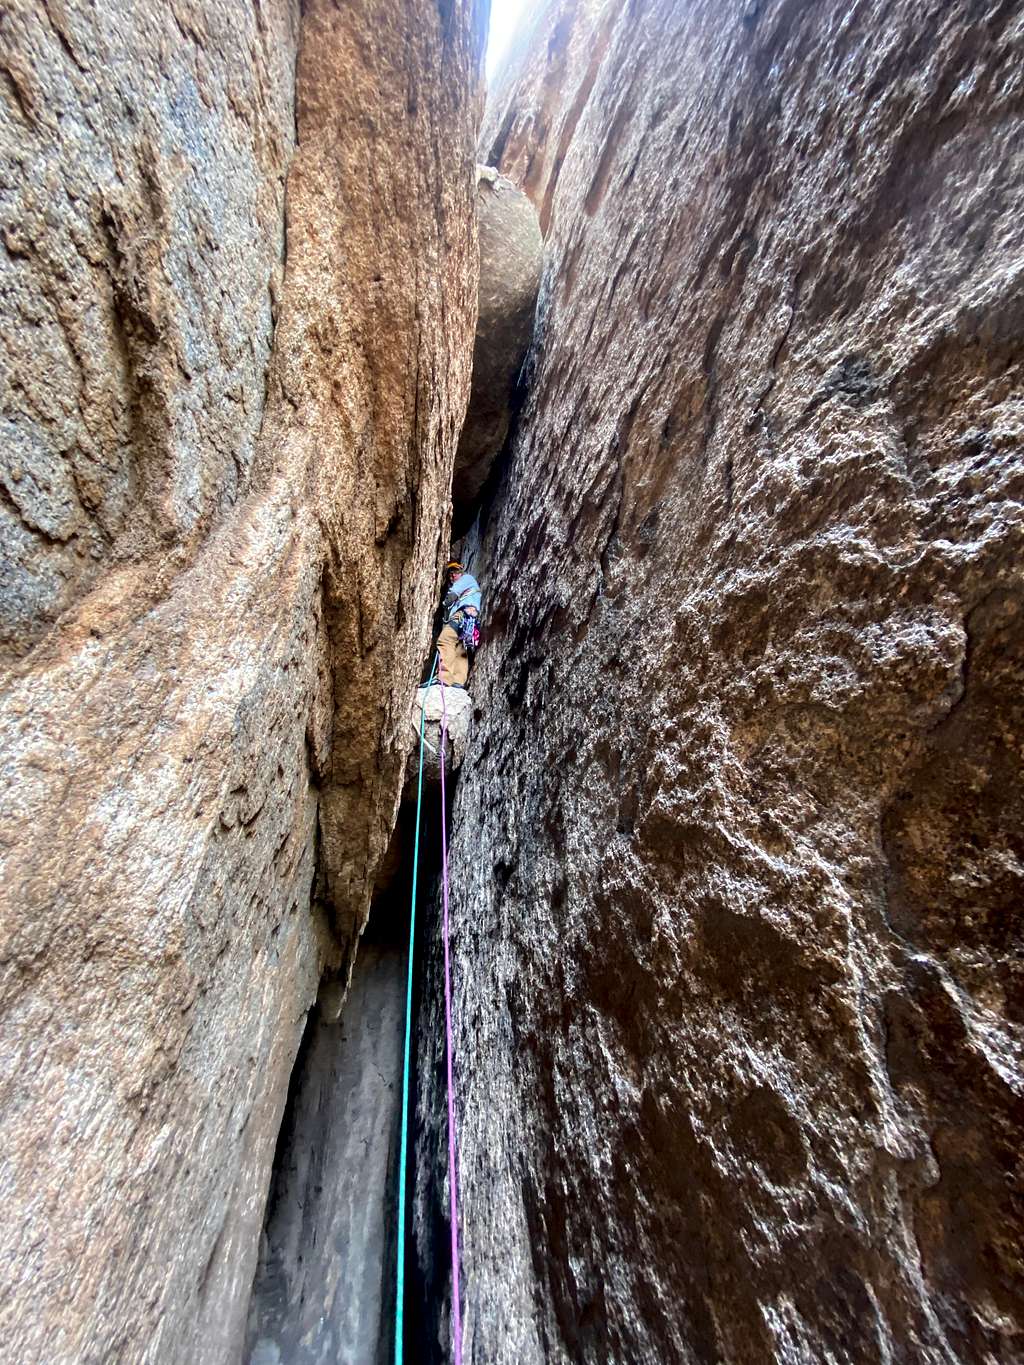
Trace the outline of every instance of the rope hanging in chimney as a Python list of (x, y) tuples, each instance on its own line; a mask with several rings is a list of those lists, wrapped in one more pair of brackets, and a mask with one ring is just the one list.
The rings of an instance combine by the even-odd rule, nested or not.
[[(437, 672), (442, 698), (442, 720), (439, 750), (441, 790), (442, 880), (448, 1133), (453, 1312), (452, 1316), (454, 1365), (462, 1365), (460, 1277), (458, 1235), (458, 1213), (457, 1142), (453, 1071), (452, 993), (450, 959), (448, 855), (445, 774), (445, 744), (447, 733), (447, 710), (444, 684), (440, 677), (438, 655), (427, 684), (428, 690)], [(396, 1259), (395, 1365), (402, 1365), (404, 1341), (405, 1246), (413, 983), (415, 924), (423, 784), (426, 696), (424, 698), (420, 720), (420, 740), (407, 977), (399, 1168), (398, 1219)]]

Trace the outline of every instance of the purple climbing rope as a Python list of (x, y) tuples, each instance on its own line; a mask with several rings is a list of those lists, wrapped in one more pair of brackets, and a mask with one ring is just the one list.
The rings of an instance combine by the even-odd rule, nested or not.
[(447, 1085), (448, 1131), (452, 1275), (453, 1287), (453, 1340), (455, 1365), (462, 1363), (457, 1187), (458, 1189), (456, 1127), (453, 1070), (453, 1040), (451, 1001), (451, 982), (449, 936), (449, 901), (445, 782), (445, 746), (447, 731), (447, 715), (444, 683), (438, 670), (442, 701), (442, 722), (439, 750), (439, 761), (441, 785), (442, 879)]

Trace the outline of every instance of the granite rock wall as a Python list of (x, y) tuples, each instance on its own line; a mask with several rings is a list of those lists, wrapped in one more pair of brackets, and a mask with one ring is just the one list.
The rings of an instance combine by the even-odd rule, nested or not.
[(12, 5), (0, 13), (0, 295), (3, 390), (0, 735), (0, 1116), (6, 1136), (0, 1158), (0, 1340), (9, 1359), (223, 1362), (239, 1356), (276, 1140), (296, 1050), (325, 965), (345, 980), (398, 805), (406, 755), (409, 698), (417, 681), (447, 537), (451, 465), (469, 388), (476, 294), (473, 188), (481, 17), (470, 3), (219, 3)]
[[(549, 233), (527, 397), (504, 478), (475, 533), (488, 628), (471, 685), (479, 717), (458, 782), (452, 863), (466, 1361), (478, 1362), (1013, 1362), (1024, 1353), (1024, 1191), (1021, 1186), (1024, 633), (1024, 32), (1019, 4), (995, 2), (630, 0), (595, 14), (600, 44), (573, 47), (582, 12), (563, 3), (543, 12), (518, 76), (498, 83), (483, 151), (538, 198)], [(440, 958), (433, 953), (422, 1028), (418, 1227), (428, 1307), (448, 1286)], [(433, 1323), (441, 1360), (448, 1343), (447, 1309)]]

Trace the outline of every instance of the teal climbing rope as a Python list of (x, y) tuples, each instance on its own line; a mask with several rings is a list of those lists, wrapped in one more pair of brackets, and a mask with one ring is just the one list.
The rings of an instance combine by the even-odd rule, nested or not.
[[(399, 1169), (398, 1215), (396, 1265), (395, 1345), (394, 1355), (395, 1365), (403, 1365), (406, 1175), (408, 1148), (409, 1101), (415, 924), (424, 763), (424, 742), (426, 701), (424, 696), (420, 720), (418, 782), (409, 935), (405, 1022)], [(436, 656), (427, 685), (431, 687), (438, 661)]]

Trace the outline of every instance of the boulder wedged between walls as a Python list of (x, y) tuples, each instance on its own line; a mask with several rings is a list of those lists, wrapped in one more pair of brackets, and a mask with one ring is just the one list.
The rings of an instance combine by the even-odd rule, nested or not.
[(516, 385), (531, 338), (541, 271), (543, 242), (537, 212), (527, 195), (507, 178), (491, 168), (478, 165), (476, 197), (480, 265), (477, 319), (470, 400), (455, 459), (452, 495), (457, 508), (465, 508), (477, 501), (508, 433)]
[(462, 688), (444, 687), (437, 683), (419, 687), (414, 695), (410, 719), (411, 725), (410, 748), (405, 782), (415, 784), (418, 776), (421, 717), (423, 726), (424, 778), (430, 781), (440, 781), (441, 728), (446, 728), (445, 753), (446, 771), (453, 772), (461, 766), (469, 741), (473, 704), (469, 693)]

